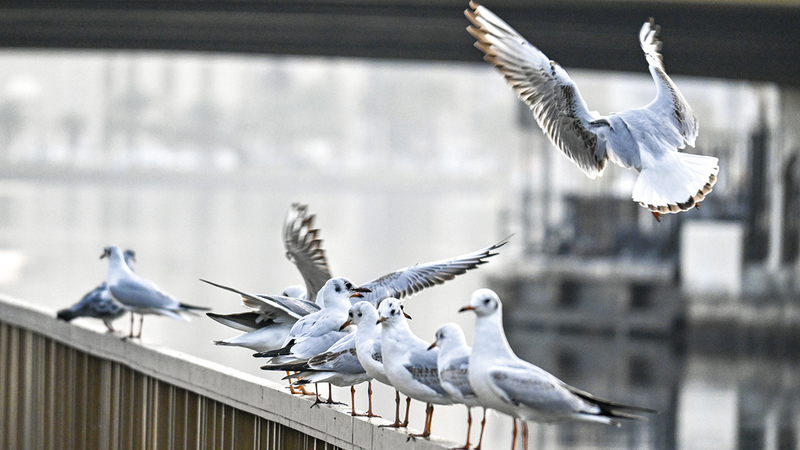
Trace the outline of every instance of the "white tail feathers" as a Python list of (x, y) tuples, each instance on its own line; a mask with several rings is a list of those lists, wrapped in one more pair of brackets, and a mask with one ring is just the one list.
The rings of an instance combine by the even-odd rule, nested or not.
[(655, 213), (675, 213), (688, 210), (700, 203), (711, 190), (716, 182), (719, 170), (718, 159), (714, 157), (675, 152), (671, 152), (654, 167), (643, 168), (635, 184), (632, 196), (633, 200)]

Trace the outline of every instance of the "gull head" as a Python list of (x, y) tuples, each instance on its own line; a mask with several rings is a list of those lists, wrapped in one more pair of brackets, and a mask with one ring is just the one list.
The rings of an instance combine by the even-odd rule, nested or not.
[(136, 261), (136, 255), (134, 250), (130, 249), (126, 249), (123, 254), (124, 262), (125, 260), (126, 265), (132, 269), (133, 269), (133, 266)]
[(448, 351), (448, 349), (463, 346), (467, 346), (466, 339), (463, 331), (460, 326), (455, 323), (446, 323), (438, 329), (435, 336), (436, 338), (434, 342), (429, 346), (428, 350), (438, 347), (444, 352)]
[(378, 314), (376, 309), (370, 302), (362, 301), (351, 306), (348, 312), (348, 320), (340, 327), (340, 331), (346, 328), (347, 326), (352, 325), (360, 326), (361, 323), (367, 323), (370, 321), (376, 322), (378, 318)]
[(492, 315), (501, 311), (502, 309), (502, 305), (498, 296), (492, 289), (482, 288), (473, 292), (469, 305), (461, 308), (458, 312), (470, 311), (474, 311), (478, 317), (482, 317)]
[(371, 292), (369, 289), (356, 286), (347, 278), (340, 277), (328, 280), (318, 293), (318, 297), (322, 296), (323, 303), (324, 307), (330, 307), (336, 305), (347, 305), (344, 309), (349, 307), (351, 297), (358, 298), (363, 297), (363, 293)]
[(377, 323), (384, 324), (384, 326), (398, 322), (407, 316), (404, 311), (402, 302), (395, 298), (390, 297), (383, 300), (379, 306), (377, 311), (378, 313), (378, 318)]
[(103, 252), (100, 256), (100, 259), (107, 258), (112, 259), (112, 257), (116, 257), (123, 260), (123, 256), (118, 246), (114, 245), (110, 245), (105, 247)]

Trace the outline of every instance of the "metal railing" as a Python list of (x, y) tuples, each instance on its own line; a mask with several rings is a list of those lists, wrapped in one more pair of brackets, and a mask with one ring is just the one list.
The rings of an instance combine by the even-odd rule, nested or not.
[(440, 441), (407, 441), (407, 435), (378, 425), (364, 418), (352, 417), (343, 410), (325, 407), (310, 409), (308, 400), (290, 395), (275, 383), (169, 349), (121, 339), (55, 320), (53, 313), (6, 297), (0, 297), (0, 449), (294, 449), (440, 449), (453, 443)]

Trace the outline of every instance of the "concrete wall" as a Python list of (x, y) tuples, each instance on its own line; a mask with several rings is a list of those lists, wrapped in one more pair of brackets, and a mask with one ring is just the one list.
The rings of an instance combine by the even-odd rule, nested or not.
[(166, 348), (121, 339), (117, 336), (102, 334), (56, 320), (52, 313), (6, 297), (0, 297), (0, 448), (72, 449), (101, 448), (329, 449), (439, 449), (453, 447), (456, 443), (434, 439), (408, 442), (406, 433), (377, 426), (387, 421), (349, 416), (349, 407), (311, 407), (310, 399), (288, 394), (283, 386)]

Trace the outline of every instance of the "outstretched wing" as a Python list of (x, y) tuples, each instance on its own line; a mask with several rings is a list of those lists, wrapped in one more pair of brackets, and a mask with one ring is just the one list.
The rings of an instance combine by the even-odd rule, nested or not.
[(414, 294), (425, 288), (440, 284), (452, 279), (487, 262), (488, 258), (497, 255), (496, 250), (508, 242), (508, 238), (491, 246), (478, 251), (453, 258), (417, 265), (399, 270), (362, 285), (371, 290), (359, 301), (368, 301), (377, 307), (383, 299), (391, 297), (400, 299)]
[(319, 229), (313, 228), (314, 215), (307, 215), (307, 205), (302, 205), (298, 203), (293, 203), (288, 212), (284, 224), (283, 233), (286, 256), (299, 270), (304, 280), (306, 287), (306, 300), (315, 301), (317, 293), (325, 283), (331, 277), (324, 251), (321, 246), (322, 240), (318, 238)]
[(504, 76), (509, 85), (514, 89), (520, 99), (530, 107), (539, 125), (554, 145), (581, 168), (588, 177), (593, 179), (602, 173), (607, 161), (605, 147), (593, 129), (608, 124), (596, 113), (590, 112), (576, 85), (562, 68), (526, 40), (515, 30), (486, 8), (470, 1), (470, 9), (464, 12), (473, 25), (466, 29), (477, 41), (474, 45), (486, 54), (484, 59), (495, 66)]
[(677, 148), (683, 148), (685, 144), (694, 145), (698, 130), (697, 120), (688, 103), (669, 76), (665, 73), (661, 52), (662, 42), (658, 38), (659, 28), (652, 18), (647, 22), (645, 22), (640, 31), (639, 37), (641, 47), (644, 53), (657, 88), (656, 98), (643, 109), (653, 113), (654, 118), (661, 118), (654, 121), (655, 124), (665, 125), (663, 118), (669, 118), (670, 128), (666, 129), (662, 126), (658, 128), (665, 133), (664, 138)]
[(207, 280), (201, 279), (201, 281), (214, 286), (240, 295), (243, 304), (254, 312), (257, 312), (270, 319), (275, 319), (285, 315), (298, 319), (321, 309), (314, 303), (303, 300), (280, 296), (262, 295), (249, 294), (234, 288), (215, 283)]

